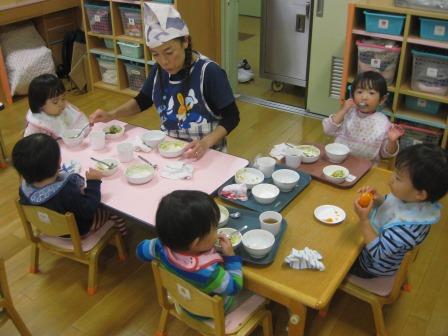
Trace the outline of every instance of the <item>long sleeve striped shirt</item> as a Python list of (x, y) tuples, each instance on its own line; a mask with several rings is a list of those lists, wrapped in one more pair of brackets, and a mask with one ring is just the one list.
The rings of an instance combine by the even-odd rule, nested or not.
[(139, 258), (144, 261), (150, 261), (154, 259), (158, 260), (168, 270), (197, 287), (202, 291), (208, 294), (218, 294), (224, 298), (224, 308), (226, 312), (232, 306), (233, 300), (233, 296), (237, 295), (243, 287), (242, 268), (242, 262), (240, 256), (223, 256), (223, 264), (216, 262), (196, 270), (185, 270), (174, 262), (169, 256), (168, 248), (163, 246), (158, 238), (155, 239), (142, 241), (137, 247), (136, 253)]

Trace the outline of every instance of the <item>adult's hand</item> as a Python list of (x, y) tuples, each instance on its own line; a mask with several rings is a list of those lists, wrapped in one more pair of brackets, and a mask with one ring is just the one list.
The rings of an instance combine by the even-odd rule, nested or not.
[(103, 122), (107, 122), (113, 119), (107, 112), (101, 109), (97, 109), (96, 111), (89, 116), (89, 121), (90, 123)]
[(199, 140), (194, 140), (191, 142), (187, 144), (185, 152), (184, 157), (190, 159), (194, 159), (198, 160), (199, 159), (205, 154), (209, 147), (207, 141), (203, 139)]

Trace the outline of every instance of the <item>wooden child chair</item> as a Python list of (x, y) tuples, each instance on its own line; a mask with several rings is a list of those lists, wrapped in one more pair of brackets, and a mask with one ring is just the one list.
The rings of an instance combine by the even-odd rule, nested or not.
[(12, 299), (7, 281), (4, 260), (0, 258), (0, 308), (2, 309), (0, 312), (0, 326), (4, 324), (10, 318), (14, 324), (19, 331), (22, 336), (27, 336), (31, 334), (13, 305)]
[[(263, 335), (268, 336), (272, 335), (272, 321), (271, 312), (265, 308), (266, 300), (258, 295), (253, 294), (233, 311), (225, 315), (224, 310), (223, 299), (218, 295), (211, 296), (204, 293), (189, 283), (178, 277), (161, 266), (158, 261), (153, 261), (152, 265), (159, 304), (163, 307), (156, 336), (165, 336), (167, 326), (168, 318), (170, 314), (182, 321), (192, 328), (204, 335), (214, 335), (218, 336), (227, 335), (248, 335), (260, 324), (263, 329)], [(198, 319), (183, 311), (183, 308), (193, 314), (205, 317), (209, 319)], [(168, 292), (171, 299), (168, 299)]]
[[(27, 238), (32, 242), (31, 253), (31, 260), (30, 273), (38, 273), (39, 255), (39, 248), (44, 248), (51, 252), (88, 265), (88, 282), (87, 291), (89, 295), (93, 295), (96, 291), (97, 287), (98, 269), (98, 259), (100, 253), (108, 243), (115, 245), (118, 251), (119, 260), (126, 260), (126, 254), (121, 234), (119, 231), (114, 228), (114, 222), (110, 221), (106, 222), (101, 228), (81, 239), (74, 215), (71, 213), (61, 214), (46, 208), (37, 206), (21, 205), (17, 199), (16, 204)], [(69, 236), (71, 239), (59, 238), (62, 236)]]
[(392, 276), (386, 276), (369, 279), (361, 278), (354, 275), (348, 275), (340, 286), (339, 289), (357, 298), (370, 304), (373, 312), (377, 335), (383, 336), (387, 335), (382, 310), (382, 305), (394, 303), (399, 296), (402, 286), (405, 291), (410, 291), (410, 286), (406, 283), (407, 279), (408, 271), (410, 265), (416, 257), (418, 250), (418, 246), (412, 250), (406, 253), (398, 271)]

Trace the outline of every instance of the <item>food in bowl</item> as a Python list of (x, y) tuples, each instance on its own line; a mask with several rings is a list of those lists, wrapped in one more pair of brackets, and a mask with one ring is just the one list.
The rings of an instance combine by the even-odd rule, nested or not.
[[(69, 129), (71, 130), (67, 130), (63, 133), (62, 137), (64, 144), (70, 147), (73, 147), (78, 145), (82, 143), (84, 136), (82, 133), (80, 135), (81, 129)], [(80, 134), (79, 135), (79, 136), (76, 135)]]
[(276, 171), (272, 174), (272, 178), (273, 180), (275, 185), (283, 192), (288, 192), (292, 190), (297, 184), (300, 178), (300, 174), (297, 172), (293, 170), (287, 169), (281, 169)]
[(300, 145), (295, 147), (300, 150), (302, 153), (302, 163), (311, 163), (315, 162), (319, 159), (320, 155), (320, 150), (316, 146), (310, 145)]
[(141, 163), (137, 164), (134, 164), (128, 167), (125, 172), (125, 175), (129, 183), (134, 184), (141, 184), (149, 182), (153, 177), (155, 172), (154, 168), (150, 165), (148, 164)]
[(349, 170), (346, 168), (342, 166), (336, 165), (329, 165), (323, 168), (323, 172), (327, 180), (334, 183), (341, 183), (345, 181), (349, 174)]
[(177, 140), (167, 140), (169, 141), (164, 141), (159, 144), (158, 147), (160, 154), (165, 157), (170, 158), (177, 157), (183, 154), (184, 151), (187, 143), (183, 141)]
[(118, 167), (118, 160), (111, 158), (108, 158), (100, 160), (106, 163), (106, 164), (100, 162), (96, 162), (95, 167), (95, 169), (101, 172), (102, 176), (110, 176), (114, 174), (117, 171)]
[(226, 225), (229, 219), (229, 210), (225, 207), (221, 205), (218, 205), (219, 210), (220, 212), (220, 216), (218, 224), (218, 228), (220, 228)]
[(343, 144), (337, 143), (332, 143), (325, 146), (325, 150), (328, 160), (333, 163), (340, 163), (344, 161), (347, 157), (350, 151), (349, 147)]
[[(239, 246), (242, 240), (242, 236), (240, 232), (237, 232), (237, 230), (233, 228), (219, 228), (217, 231), (218, 235), (223, 234), (227, 236), (230, 240), (234, 249)], [(221, 247), (219, 239), (218, 239), (215, 244), (215, 245), (218, 249)]]
[(103, 132), (105, 133), (107, 139), (112, 139), (121, 137), (124, 133), (124, 127), (119, 125), (114, 124), (103, 128)]
[(271, 250), (275, 242), (275, 236), (271, 232), (264, 230), (260, 229), (251, 230), (246, 232), (242, 237), (242, 242), (244, 248), (251, 257), (256, 258), (262, 258), (266, 256)]
[(261, 204), (269, 204), (275, 201), (278, 196), (280, 192), (279, 188), (276, 186), (272, 184), (265, 183), (261, 183), (256, 185), (252, 188), (252, 194), (257, 202)]
[(165, 139), (166, 135), (163, 131), (159, 130), (151, 130), (142, 134), (141, 137), (142, 141), (148, 146), (153, 148), (156, 147)]
[(257, 184), (261, 183), (264, 179), (264, 175), (260, 170), (253, 168), (242, 168), (235, 173), (235, 182), (241, 184), (246, 184), (247, 188), (250, 189)]

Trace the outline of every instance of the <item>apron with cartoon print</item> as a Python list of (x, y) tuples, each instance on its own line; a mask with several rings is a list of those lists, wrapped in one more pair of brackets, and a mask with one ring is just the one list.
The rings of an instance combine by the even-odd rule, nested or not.
[[(184, 83), (187, 79), (179, 81), (173, 81), (169, 79), (169, 74), (163, 70), (162, 75), (162, 85), (160, 85), (158, 70), (156, 72), (153, 88), (152, 97), (153, 101), (161, 120), (161, 130), (167, 133), (168, 136), (189, 141), (200, 139), (209, 134), (218, 126), (222, 117), (215, 115), (206, 102), (203, 95), (203, 87), (204, 75), (206, 67), (211, 61), (205, 58), (198, 58), (193, 65), (190, 70), (189, 86), (188, 91), (183, 89)], [(225, 138), (219, 143), (212, 148), (225, 152), (226, 150), (226, 142)], [(186, 91), (186, 96), (182, 93)]]

